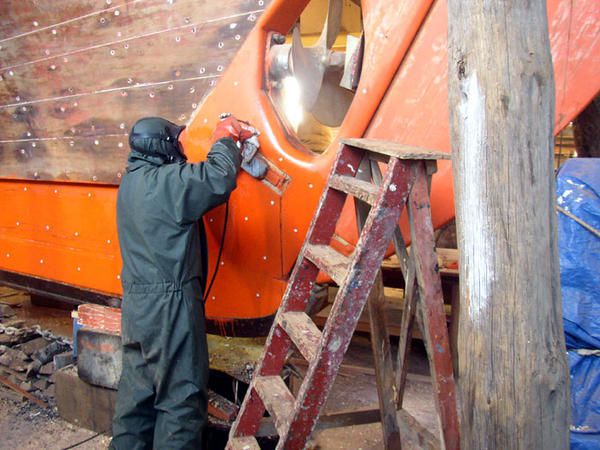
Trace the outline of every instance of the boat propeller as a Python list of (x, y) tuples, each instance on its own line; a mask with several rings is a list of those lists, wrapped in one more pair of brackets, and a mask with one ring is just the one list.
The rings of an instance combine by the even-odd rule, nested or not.
[[(356, 64), (349, 64), (348, 52), (342, 52), (331, 50), (340, 31), (343, 5), (342, 0), (329, 0), (327, 16), (321, 33), (315, 45), (305, 47), (302, 42), (299, 23), (294, 27), (292, 35), (292, 43), (273, 46), (270, 55), (271, 62), (269, 72), (272, 79), (279, 80), (292, 75), (300, 87), (300, 100), (304, 110), (311, 112), (318, 121), (329, 127), (335, 127), (340, 125), (353, 98), (352, 86), (340, 84), (345, 77), (345, 72), (356, 69)], [(348, 41), (355, 42), (357, 38), (349, 36)]]

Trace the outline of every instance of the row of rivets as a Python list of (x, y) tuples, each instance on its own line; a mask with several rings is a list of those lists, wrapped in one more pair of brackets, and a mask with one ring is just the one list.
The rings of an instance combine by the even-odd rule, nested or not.
[[(256, 16), (252, 13), (248, 15), (248, 20), (252, 22), (256, 20)], [(44, 49), (43, 53), (46, 57), (51, 55), (50, 49)], [(49, 70), (54, 71), (58, 68), (56, 64), (49, 65)], [(234, 30), (237, 26), (237, 23), (230, 23), (230, 29)], [(225, 43), (221, 41), (216, 45), (221, 49), (224, 47)], [(233, 39), (237, 41), (241, 40), (241, 35), (236, 34)], [(197, 32), (197, 26), (193, 26), (190, 31), (194, 34)], [(109, 50), (110, 55), (115, 56), (116, 52), (113, 48)], [(112, 13), (116, 16), (120, 16), (120, 11), (117, 9)], [(182, 37), (178, 35), (174, 38), (176, 42), (180, 42)], [(106, 19), (102, 16), (99, 20), (102, 24), (106, 23)], [(51, 31), (53, 35), (57, 35), (58, 33), (57, 29), (52, 29)], [(127, 49), (129, 48), (129, 43), (124, 43), (124, 48)], [(119, 30), (117, 33), (117, 37), (121, 38), (122, 34)], [(8, 72), (10, 76), (14, 76), (14, 72), (12, 70)], [(189, 24), (190, 23), (190, 19), (186, 17), (185, 22)], [(68, 58), (65, 55), (64, 62), (68, 62)], [(2, 81), (4, 77), (0, 76), (0, 81)], [(0, 45), (0, 49), (2, 48)]]
[[(8, 252), (4, 254), (6, 258), (11, 258), (11, 254), (12, 253)], [(39, 260), (39, 264), (41, 265), (45, 264), (45, 260), (43, 258)], [(76, 270), (77, 272), (81, 272), (81, 266), (76, 266)], [(120, 280), (120, 275), (116, 275), (116, 279), (119, 280)]]
[[(121, 96), (126, 97), (129, 95), (127, 90), (137, 88), (140, 84), (138, 81), (134, 86), (128, 87), (123, 87), (123, 90), (119, 92)], [(219, 76), (215, 75), (208, 75), (203, 79), (213, 78), (208, 81), (209, 86), (213, 87), (217, 84), (215, 78)], [(88, 95), (83, 93), (79, 94), (74, 94), (74, 89), (71, 87), (67, 89), (70, 95), (78, 95), (76, 96)], [(19, 95), (14, 97), (16, 102), (30, 102), (24, 99)], [(225, 69), (221, 64), (216, 67), (216, 72), (221, 72)], [(58, 108), (62, 112), (66, 112), (67, 108), (64, 104)], [(27, 106), (21, 104), (20, 109), (23, 111), (28, 111)], [(196, 93), (196, 87), (189, 88), (190, 94)], [(198, 70), (200, 74), (205, 73), (205, 67), (202, 67)], [(77, 108), (79, 105), (78, 101), (73, 101), (72, 106)], [(173, 90), (175, 85), (169, 84), (167, 87), (168, 90)], [(149, 97), (154, 98), (156, 93), (153, 91), (149, 93)], [(181, 76), (181, 71), (177, 71), (173, 74), (177, 77)], [(128, 77), (127, 83), (132, 85), (133, 79)], [(18, 105), (4, 105), (7, 106), (20, 106)], [(52, 66), (51, 68), (53, 71), (56, 67)], [(193, 79), (183, 80), (181, 81), (188, 81)], [(97, 91), (101, 94), (105, 92)], [(36, 103), (36, 101), (32, 101), (31, 103)]]

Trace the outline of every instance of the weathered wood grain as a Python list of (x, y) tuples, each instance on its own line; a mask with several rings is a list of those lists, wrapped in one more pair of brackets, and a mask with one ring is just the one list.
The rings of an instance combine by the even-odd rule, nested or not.
[(353, 147), (365, 149), (373, 152), (377, 155), (386, 155), (406, 160), (417, 159), (431, 160), (446, 159), (450, 159), (450, 155), (446, 152), (409, 145), (407, 145), (392, 141), (385, 141), (376, 139), (358, 138), (347, 138), (340, 141)]
[(562, 320), (556, 237), (555, 193), (552, 160), (552, 134), (554, 118), (554, 86), (545, 0), (523, 1), (450, 0), (449, 5), (449, 95), (459, 255), (461, 311), (459, 322), (459, 381), (462, 400), (462, 429), (463, 449), (567, 449), (569, 445), (569, 415), (568, 374)]
[[(153, 35), (147, 35), (122, 43), (94, 48), (62, 58), (58, 58), (16, 68), (9, 70), (15, 75), (6, 77), (1, 85), (0, 96), (0, 105), (5, 106), (34, 104), (75, 94), (90, 95), (98, 91), (127, 87), (132, 85), (162, 82), (179, 78), (222, 73), (228, 63), (238, 50), (239, 42), (235, 38), (240, 30), (246, 34), (252, 29), (252, 23), (245, 20), (242, 26), (233, 30), (225, 23), (216, 23)], [(171, 47), (172, 51), (165, 51)]]
[[(126, 135), (84, 138), (41, 141), (34, 141), (35, 147), (21, 143), (15, 143), (3, 144), (3, 148), (0, 154), (0, 163), (4, 177), (20, 178), (24, 177), (37, 180), (62, 180), (111, 183), (118, 184), (123, 173), (129, 151)], [(94, 143), (102, 138), (102, 146)], [(70, 146), (71, 141), (74, 145)]]
[(0, 177), (67, 180), (118, 183), (127, 153), (126, 133), (138, 118), (151, 115), (161, 116), (178, 123), (185, 122), (216, 84), (267, 3), (253, 0), (224, 0), (220, 2), (185, 0), (174, 2), (152, 0), (121, 2), (106, 0), (102, 2), (84, 2), (76, 7), (73, 2), (62, 2), (49, 21), (32, 26), (21, 23), (31, 19), (33, 9), (39, 14), (50, 7), (47, 1), (36, 2), (25, 11), (19, 6), (6, 11), (2, 24), (19, 23), (19, 32), (0, 34)]
[(371, 205), (375, 203), (378, 192), (377, 187), (372, 183), (353, 177), (347, 177), (336, 175), (332, 175), (330, 182), (331, 186), (336, 189), (349, 194)]
[(112, 6), (120, 6), (130, 3), (144, 0), (63, 0), (59, 1), (53, 0), (6, 0), (0, 3), (0, 35), (3, 40), (13, 39), (24, 34), (36, 32), (42, 29), (70, 19), (74, 19), (99, 12)]
[[(52, 179), (78, 181), (118, 183), (129, 151), (127, 133), (135, 121), (140, 117), (157, 113), (175, 122), (185, 122), (194, 110), (198, 93), (203, 96), (209, 91), (212, 79), (201, 79), (163, 84), (149, 88), (140, 87), (77, 98), (66, 104), (65, 112), (57, 111), (55, 103), (41, 103), (34, 115), (26, 121), (16, 123), (19, 135), (12, 139), (0, 139), (0, 176), (6, 177), (48, 180)], [(0, 129), (11, 125), (10, 117), (0, 111)]]
[(260, 376), (253, 379), (254, 388), (258, 391), (265, 406), (273, 419), (277, 429), (280, 435), (289, 425), (289, 419), (292, 412), (293, 412), (295, 399), (280, 376)]
[(90, 136), (128, 132), (128, 127), (133, 124), (131, 108), (149, 111), (161, 110), (162, 114), (177, 118), (178, 122), (187, 120), (181, 114), (187, 114), (195, 108), (217, 81), (217, 75), (201, 76), (145, 85), (134, 85), (126, 88), (102, 90), (91, 94), (72, 95), (56, 101), (47, 101), (13, 107), (0, 108), (1, 142), (19, 139), (27, 139), (80, 136)]
[(347, 274), (350, 261), (350, 258), (341, 254), (328, 245), (318, 245), (308, 244), (305, 253), (307, 258), (311, 260), (316, 265), (325, 273), (330, 276), (338, 285), (342, 284)]
[(417, 444), (419, 448), (427, 450), (439, 450), (443, 448), (438, 437), (422, 425), (419, 421), (404, 409), (398, 411), (398, 418), (401, 428), (402, 436), (409, 436), (411, 441)]
[(294, 343), (296, 347), (308, 362), (312, 362), (318, 353), (318, 349), (321, 338), (321, 332), (309, 316), (303, 312), (288, 312), (281, 314), (279, 320), (282, 327)]
[[(3, 41), (0, 51), (0, 71), (4, 72), (10, 69), (42, 62), (51, 63), (78, 53), (85, 52), (91, 48), (122, 45), (143, 36), (171, 32), (185, 33), (195, 27), (198, 33), (203, 25), (218, 22), (235, 23), (240, 26), (245, 18), (239, 15), (263, 9), (255, 0), (225, 0), (218, 2), (190, 0), (179, 0), (175, 3), (164, 0), (136, 0), (127, 2), (113, 2), (103, 8), (86, 15), (76, 17), (66, 11), (64, 19), (46, 27), (38, 27), (26, 34), (7, 39), (1, 34)], [(23, 21), (22, 17), (13, 17), (13, 20)]]

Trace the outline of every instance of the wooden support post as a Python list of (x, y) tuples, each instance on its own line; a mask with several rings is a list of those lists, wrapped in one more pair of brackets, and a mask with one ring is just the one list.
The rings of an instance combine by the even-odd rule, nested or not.
[(462, 405), (462, 441), (464, 449), (568, 449), (569, 410), (568, 377), (562, 319), (556, 237), (555, 191), (552, 162), (554, 110), (554, 89), (545, 0), (523, 1), (449, 0), (449, 97), (460, 268), (459, 382)]

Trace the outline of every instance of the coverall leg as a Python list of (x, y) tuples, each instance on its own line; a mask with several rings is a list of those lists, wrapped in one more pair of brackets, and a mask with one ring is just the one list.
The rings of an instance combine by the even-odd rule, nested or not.
[(202, 430), (207, 421), (207, 386), (209, 362), (205, 330), (203, 305), (199, 298), (183, 293), (175, 293), (170, 310), (173, 314), (168, 328), (166, 322), (164, 329), (170, 329), (169, 337), (163, 340), (164, 346), (163, 358), (156, 372), (156, 396), (155, 407), (157, 411), (154, 439), (155, 448), (197, 449), (201, 448)]
[(141, 449), (201, 449), (202, 429), (207, 419), (207, 398), (208, 356), (204, 323), (203, 305), (199, 296), (199, 283), (191, 283), (182, 288), (170, 283), (136, 286), (124, 295), (122, 332), (124, 348), (123, 371), (119, 388), (119, 399), (113, 423), (113, 439), (110, 447), (118, 450)]
[(116, 410), (112, 429), (113, 439), (110, 446), (111, 449), (129, 449), (134, 450), (151, 449), (153, 445), (153, 440), (155, 417), (154, 402), (155, 396), (151, 370), (142, 355), (140, 344), (134, 343), (127, 345), (123, 345), (122, 364), (122, 374), (119, 384), (119, 395), (117, 399)]

